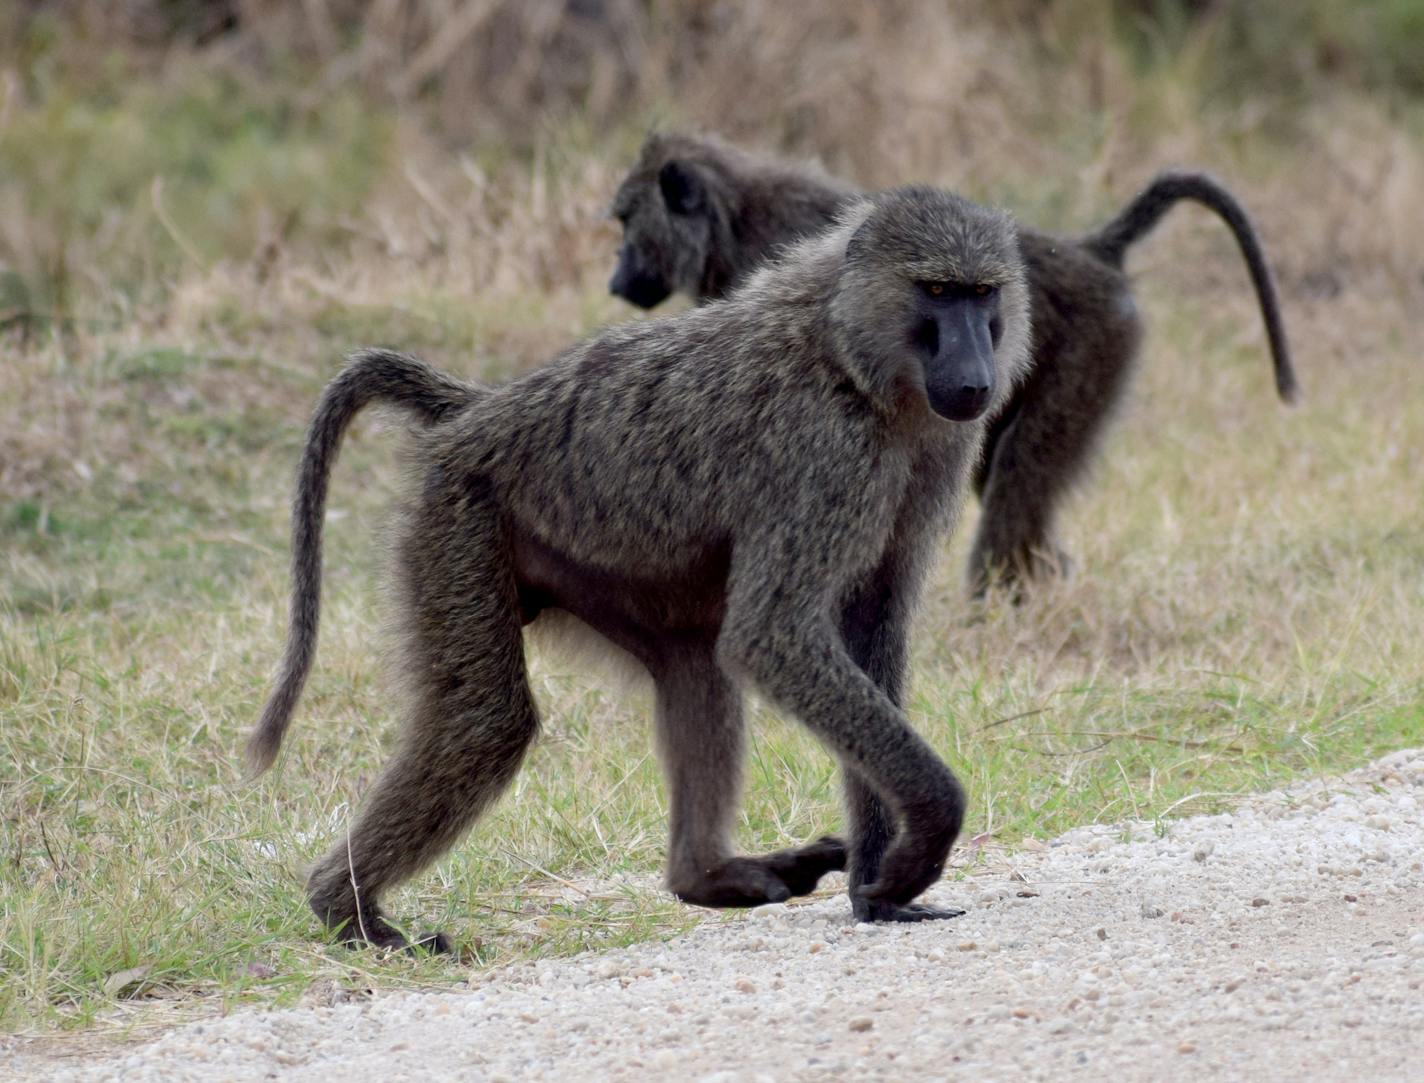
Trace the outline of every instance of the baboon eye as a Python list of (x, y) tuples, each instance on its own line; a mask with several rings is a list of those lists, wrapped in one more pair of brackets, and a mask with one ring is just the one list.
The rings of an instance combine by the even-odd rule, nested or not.
[(973, 291), (976, 296), (983, 297), (989, 296), (993, 291), (993, 287), (987, 284), (980, 283), (973, 286)]
[(944, 292), (945, 288), (942, 283), (930, 283), (928, 287), (928, 292), (933, 296), (941, 296)]

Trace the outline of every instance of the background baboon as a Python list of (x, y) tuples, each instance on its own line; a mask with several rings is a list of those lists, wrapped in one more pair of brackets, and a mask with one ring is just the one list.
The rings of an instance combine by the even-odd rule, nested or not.
[[(1152, 229), (1176, 202), (1187, 199), (1205, 205), (1226, 220), (1245, 258), (1266, 324), (1278, 392), (1286, 402), (1295, 398), (1296, 386), (1273, 281), (1251, 222), (1237, 200), (1219, 184), (1200, 173), (1162, 173), (1115, 218), (1093, 234), (1072, 241), (1021, 228), (1021, 245), (1029, 276), (1033, 330), (1032, 367), (1025, 381), (994, 415), (973, 483), (984, 508), (969, 562), (969, 581), (979, 594), (996, 578), (1012, 584), (1071, 564), (1055, 538), (1055, 516), (1071, 484), (1081, 475), (1109, 416), (1119, 400), (1142, 337), (1142, 327), (1122, 265), (1126, 249)], [(857, 192), (815, 168), (736, 148), (714, 138), (656, 134), (647, 139), (638, 162), (619, 187), (611, 209), (625, 231), (610, 290), (641, 307), (653, 307), (675, 291), (703, 301), (724, 295), (777, 246), (825, 226)]]
[[(640, 661), (655, 680), (657, 738), (672, 798), (667, 884), (682, 899), (711, 906), (752, 905), (810, 891), (824, 871), (848, 866), (854, 911), (863, 920), (917, 920), (950, 914), (910, 902), (939, 876), (964, 814), (962, 788), (902, 715), (907, 626), (937, 531), (952, 518), (984, 433), (985, 421), (1028, 363), (1027, 287), (1011, 219), (943, 192), (907, 188), (846, 206), (836, 226), (759, 271), (736, 296), (677, 317), (608, 330), (523, 379), (497, 389), (462, 385), (399, 353), (363, 352), (325, 390), (311, 427), (294, 506), (292, 619), (282, 673), (248, 747), (254, 768), (272, 763), (312, 661), (318, 616), (321, 528), (330, 468), (349, 420), (370, 401), (405, 406), (424, 423), (414, 435), (412, 493), (396, 558), (409, 703), (403, 742), (347, 837), (315, 867), (307, 887), (314, 910), (347, 937), (392, 946), (406, 943), (377, 907), (382, 890), (428, 863), (491, 804), (515, 772), (538, 726), (525, 672), (521, 626), (570, 617)], [(849, 835), (761, 857), (733, 857), (729, 836), (740, 771), (743, 726), (738, 683), (746, 679), (810, 728), (839, 759), (845, 774)]]

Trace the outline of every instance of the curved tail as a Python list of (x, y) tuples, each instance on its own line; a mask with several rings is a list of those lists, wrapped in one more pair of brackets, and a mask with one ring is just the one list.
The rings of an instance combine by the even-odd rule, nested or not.
[(1182, 199), (1196, 202), (1215, 212), (1230, 228), (1246, 261), (1265, 323), (1273, 362), (1276, 387), (1283, 402), (1295, 402), (1299, 390), (1290, 355), (1273, 278), (1251, 220), (1237, 199), (1222, 185), (1205, 174), (1197, 172), (1164, 172), (1155, 177), (1151, 184), (1114, 218), (1085, 240), (1083, 244), (1103, 259), (1120, 268), (1127, 248), (1154, 228), (1170, 208)]
[(274, 761), (313, 661), (319, 620), (321, 576), (321, 540), (330, 473), (346, 428), (361, 409), (375, 401), (402, 406), (426, 425), (434, 425), (475, 400), (478, 390), (444, 375), (419, 360), (393, 351), (372, 349), (355, 352), (341, 372), (325, 389), (312, 419), (298, 476), (292, 516), (292, 592), (288, 638), (277, 681), (245, 749), (252, 777), (266, 770)]

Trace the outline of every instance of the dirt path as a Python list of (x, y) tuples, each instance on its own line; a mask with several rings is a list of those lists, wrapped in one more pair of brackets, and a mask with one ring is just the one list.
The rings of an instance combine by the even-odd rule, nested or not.
[(957, 921), (897, 929), (850, 925), (843, 898), (758, 910), (740, 921), (708, 924), (675, 941), (511, 969), (466, 993), (402, 995), (326, 1008), (244, 1014), (175, 1030), (148, 1045), (78, 1062), (0, 1053), (0, 1077), (65, 1080), (339, 1080), (345, 1083), (395, 1079), (774, 1081), (856, 1079), (1025, 1079), (1373, 1081), (1416, 1079), (1424, 1058), (1424, 751), (1400, 752), (1343, 779), (1250, 799), (1231, 814), (1171, 821), (1162, 835), (1144, 823), (1082, 829), (1014, 859), (1012, 875), (942, 884), (929, 898), (970, 910)]

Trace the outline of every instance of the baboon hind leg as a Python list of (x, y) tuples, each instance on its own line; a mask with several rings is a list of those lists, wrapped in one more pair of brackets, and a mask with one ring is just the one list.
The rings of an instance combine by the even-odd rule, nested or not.
[(711, 642), (679, 650), (656, 665), (657, 737), (670, 792), (671, 828), (667, 870), (668, 888), (685, 902), (712, 907), (754, 906), (812, 892), (823, 874), (845, 868), (845, 846), (839, 839), (826, 837), (804, 846), (758, 856), (733, 856), (730, 830), (740, 789), (744, 729), (740, 693), (717, 666)]
[[(473, 511), (467, 503), (458, 519), (442, 508), (414, 516), (396, 561), (404, 578), (404, 680), (410, 685), (404, 732), (396, 755), (375, 783), (352, 829), (311, 872), (307, 891), (313, 910), (345, 940), (405, 948), (407, 940), (382, 917), (378, 899), (383, 890), (431, 863), (490, 806), (513, 777), (536, 732), (539, 720), (526, 677), (517, 595), (501, 532), (492, 513)], [(449, 950), (444, 936), (421, 937), (422, 947)]]

